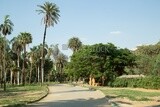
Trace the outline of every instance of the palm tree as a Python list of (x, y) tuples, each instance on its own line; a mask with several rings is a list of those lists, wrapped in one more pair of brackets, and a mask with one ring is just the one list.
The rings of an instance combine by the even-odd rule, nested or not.
[[(13, 30), (14, 23), (13, 25), (12, 21), (9, 19), (9, 15), (7, 15), (4, 17), (4, 21), (3, 24), (0, 25), (0, 30), (4, 37), (4, 40), (5, 40), (7, 35), (10, 35)], [(4, 91), (6, 91), (6, 66), (5, 55), (6, 51), (5, 53), (6, 48), (5, 50), (6, 44), (4, 41), (4, 46), (3, 60), (3, 69), (4, 83)]]
[(52, 56), (53, 57), (54, 67), (55, 71), (56, 70), (56, 66), (57, 58), (60, 52), (59, 47), (58, 49), (58, 44), (54, 45), (52, 44), (50, 47)]
[(30, 82), (31, 80), (32, 74), (32, 70), (33, 64), (35, 66), (36, 70), (36, 77), (34, 81), (38, 81), (39, 83), (39, 77), (40, 73), (39, 72), (40, 64), (41, 50), (40, 46), (35, 46), (29, 50), (31, 50), (31, 52), (29, 54), (31, 64), (30, 75)]
[[(23, 49), (22, 44), (19, 42), (18, 37), (14, 37), (11, 41), (12, 45), (12, 51), (14, 51), (17, 55), (17, 65), (16, 63), (18, 70), (20, 67), (20, 59), (21, 53)], [(19, 69), (17, 72), (17, 83), (19, 86), (19, 82), (20, 78), (19, 79), (20, 75)]]
[[(39, 62), (40, 53), (35, 45), (34, 47), (29, 49), (31, 50), (28, 54), (28, 55), (30, 62), (31, 66), (30, 67), (30, 72), (29, 83), (31, 83), (32, 79), (33, 64), (34, 65), (36, 65), (37, 62)], [(38, 75), (39, 75), (39, 74), (38, 73)], [(39, 79), (38, 78), (38, 80), (39, 80)]]
[(38, 5), (38, 6), (40, 9), (41, 10), (36, 10), (40, 13), (38, 14), (42, 14), (44, 15), (43, 19), (45, 26), (44, 32), (43, 43), (42, 55), (41, 66), (42, 78), (41, 82), (42, 81), (43, 84), (44, 77), (43, 73), (44, 75), (44, 49), (46, 34), (47, 28), (51, 26), (55, 26), (53, 25), (58, 23), (56, 22), (60, 21), (58, 20), (60, 16), (59, 13), (60, 11), (56, 4), (48, 2), (46, 2), (42, 5)]
[[(10, 71), (10, 81), (12, 85), (13, 79), (14, 81), (14, 85), (16, 82), (15, 81), (15, 76), (16, 78), (15, 74), (16, 74), (18, 70), (16, 66), (16, 63), (18, 58), (16, 53), (12, 50), (11, 49), (7, 55), (7, 60), (6, 58), (7, 62), (7, 65), (6, 69), (7, 67)], [(14, 78), (12, 78), (13, 76)]]
[(82, 45), (82, 42), (78, 39), (80, 38), (75, 37), (71, 37), (73, 38), (69, 39), (68, 46), (73, 52), (73, 53), (79, 50)]
[(22, 79), (23, 85), (25, 85), (25, 70), (26, 56), (26, 45), (30, 43), (32, 43), (32, 35), (30, 33), (24, 32), (22, 33), (20, 33), (20, 35), (18, 37), (19, 42), (21, 43), (23, 47), (23, 52), (24, 50), (23, 54), (24, 54), (23, 58), (23, 62), (22, 75), (23, 79), (22, 77), (23, 81)]
[(57, 60), (56, 64), (59, 71), (60, 77), (60, 82), (62, 82), (63, 69), (64, 67), (67, 63), (68, 57), (62, 53), (61, 53), (57, 56)]

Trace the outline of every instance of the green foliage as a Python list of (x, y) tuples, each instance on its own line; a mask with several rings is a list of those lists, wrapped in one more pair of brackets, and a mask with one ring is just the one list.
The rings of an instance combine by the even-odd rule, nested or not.
[(116, 76), (121, 75), (125, 73), (124, 68), (127, 66), (133, 66), (135, 63), (135, 56), (127, 49), (119, 49), (111, 43), (105, 44), (99, 43), (101, 44), (99, 44), (84, 46), (79, 50), (73, 54), (71, 58), (71, 62), (67, 65), (66, 70), (66, 71), (70, 77), (71, 76), (77, 79), (81, 77), (88, 79), (91, 74), (94, 78), (95, 78), (97, 82), (102, 82), (102, 76), (106, 77), (105, 78), (105, 81), (108, 82), (114, 79)]
[(51, 71), (53, 67), (53, 61), (50, 60), (52, 59), (45, 59), (44, 69), (45, 73), (45, 74), (49, 74)]
[(139, 46), (138, 45), (137, 50), (134, 51), (134, 53), (137, 57), (136, 61), (137, 65), (136, 68), (132, 69), (138, 74), (151, 75), (159, 75), (160, 77), (160, 71), (159, 69), (160, 65), (159, 61), (160, 63), (160, 53), (159, 55), (160, 51), (160, 46), (159, 41), (157, 44), (151, 45), (145, 45)]
[(152, 75), (160, 75), (160, 54), (158, 54), (154, 62), (154, 67), (153, 68)]
[(159, 85), (160, 81), (160, 77), (156, 76), (148, 76), (150, 77), (146, 77), (142, 78), (143, 77), (139, 78), (116, 78), (114, 82), (111, 84), (110, 85), (110, 86), (115, 87), (135, 87), (133, 88), (138, 87), (139, 88), (154, 89), (160, 89), (160, 83)]

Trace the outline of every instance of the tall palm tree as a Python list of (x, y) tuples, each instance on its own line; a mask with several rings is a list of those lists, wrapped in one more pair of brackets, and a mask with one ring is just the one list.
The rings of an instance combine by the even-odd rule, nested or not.
[(43, 84), (44, 77), (43, 73), (44, 75), (44, 50), (45, 40), (46, 36), (47, 28), (51, 26), (54, 26), (55, 23), (56, 25), (59, 20), (60, 15), (59, 14), (60, 11), (56, 4), (48, 2), (46, 2), (42, 5), (38, 5), (38, 6), (40, 9), (41, 10), (36, 10), (40, 13), (38, 14), (42, 14), (44, 15), (43, 19), (45, 27), (44, 31), (43, 44), (42, 55), (41, 66), (42, 78), (41, 80)]
[(68, 46), (73, 52), (73, 53), (79, 50), (82, 45), (82, 42), (78, 39), (80, 38), (75, 37), (71, 37), (73, 38), (69, 39)]
[[(6, 36), (11, 34), (12, 33), (14, 24), (12, 22), (9, 18), (9, 15), (7, 15), (4, 17), (4, 21), (3, 24), (0, 25), (0, 30), (4, 37), (5, 40), (6, 38)], [(5, 46), (6, 48), (6, 44), (4, 41), (4, 48), (3, 61), (3, 71), (4, 81), (3, 79), (4, 85), (4, 91), (6, 91), (6, 67), (5, 54), (6, 53), (5, 50), (6, 52)]]
[(23, 54), (24, 54), (23, 58), (23, 62), (22, 75), (23, 79), (22, 77), (23, 81), (22, 79), (23, 85), (25, 85), (25, 70), (26, 56), (26, 45), (30, 43), (32, 43), (32, 35), (31, 34), (26, 32), (23, 32), (21, 33), (20, 34), (18, 37), (19, 42), (21, 43), (23, 47), (23, 52), (24, 50)]
[[(11, 41), (12, 45), (12, 49), (17, 55), (17, 68), (19, 69), (20, 67), (20, 59), (21, 53), (23, 49), (22, 45), (19, 40), (18, 37), (14, 37)], [(19, 79), (20, 75), (20, 73), (18, 69), (17, 74), (17, 83), (19, 86), (19, 82), (20, 78)]]

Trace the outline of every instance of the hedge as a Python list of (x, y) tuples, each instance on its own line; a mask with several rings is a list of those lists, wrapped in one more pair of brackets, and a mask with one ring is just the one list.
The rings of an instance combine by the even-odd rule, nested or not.
[(153, 89), (160, 89), (160, 77), (156, 76), (147, 76), (149, 77), (134, 78), (116, 78), (110, 85), (110, 86), (115, 87), (132, 87), (136, 88), (136, 87), (140, 88)]

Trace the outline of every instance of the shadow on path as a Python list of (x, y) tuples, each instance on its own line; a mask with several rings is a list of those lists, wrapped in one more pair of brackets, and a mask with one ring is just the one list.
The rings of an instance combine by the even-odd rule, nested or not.
[(49, 102), (40, 102), (36, 104), (31, 104), (27, 106), (29, 107), (112, 107), (110, 106), (109, 106), (108, 101), (105, 99), (107, 98), (93, 99), (92, 98), (87, 100), (86, 99), (82, 99), (70, 100), (64, 100)]

